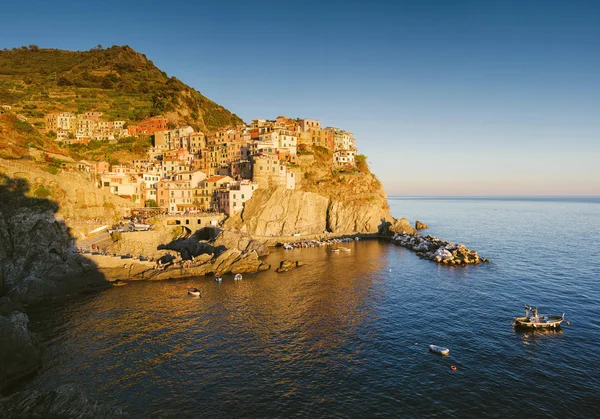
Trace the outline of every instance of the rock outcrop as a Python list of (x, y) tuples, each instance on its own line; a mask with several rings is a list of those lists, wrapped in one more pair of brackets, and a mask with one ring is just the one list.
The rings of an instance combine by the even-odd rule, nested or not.
[(397, 233), (392, 237), (392, 242), (415, 252), (421, 258), (448, 265), (455, 265), (478, 264), (482, 262), (490, 263), (490, 260), (483, 257), (479, 256), (477, 251), (467, 249), (465, 245), (452, 243), (429, 235), (424, 237), (401, 233)]
[(73, 384), (67, 384), (59, 387), (54, 390), (46, 392), (33, 391), (29, 392), (18, 392), (0, 400), (0, 417), (7, 419), (16, 418), (66, 418), (89, 419), (104, 419), (125, 417), (120, 409), (108, 407), (95, 400), (89, 398)]
[(428, 227), (429, 226), (425, 224), (418, 220), (415, 223), (415, 229), (419, 230), (423, 229), (427, 229)]
[(72, 239), (65, 223), (54, 218), (59, 206), (50, 200), (30, 197), (26, 195), (29, 191), (29, 185), (25, 180), (2, 177), (0, 184), (0, 281), (2, 288), (1, 293), (10, 296), (13, 300), (28, 303), (35, 303), (47, 298), (58, 297), (85, 289), (104, 286), (106, 282), (87, 258), (68, 252), (69, 243)]
[(329, 199), (318, 194), (286, 189), (282, 187), (275, 189), (268, 189), (258, 190), (254, 193), (253, 198), (247, 201), (243, 211), (226, 221), (225, 228), (237, 230), (258, 238), (265, 238), (275, 236), (291, 236), (297, 233), (304, 235), (324, 233), (327, 227), (327, 214)]
[(289, 237), (295, 234), (305, 236), (322, 234), (327, 231), (334, 234), (377, 233), (382, 219), (393, 220), (389, 213), (389, 208), (381, 202), (372, 202), (350, 196), (345, 200), (330, 198), (317, 193), (295, 190), (291, 190), (282, 187), (274, 189), (257, 190), (252, 199), (247, 202), (244, 210), (228, 220), (225, 224), (225, 228), (235, 230), (250, 234), (254, 238), (262, 240), (277, 236)]

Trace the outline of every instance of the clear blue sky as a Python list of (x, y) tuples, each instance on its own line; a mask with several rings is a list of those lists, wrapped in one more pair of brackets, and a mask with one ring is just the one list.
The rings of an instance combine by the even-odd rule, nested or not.
[(360, 151), (368, 156), (372, 167), (390, 195), (455, 195), (600, 194), (600, 1), (564, 0), (448, 0), (243, 2), (239, 1), (183, 2), (121, 1), (87, 2), (58, 0), (54, 1), (4, 2), (0, 10), (0, 48), (34, 44), (44, 47), (85, 50), (99, 44), (106, 46), (127, 44), (148, 56), (155, 64), (247, 120), (280, 116), (315, 118), (355, 133)]

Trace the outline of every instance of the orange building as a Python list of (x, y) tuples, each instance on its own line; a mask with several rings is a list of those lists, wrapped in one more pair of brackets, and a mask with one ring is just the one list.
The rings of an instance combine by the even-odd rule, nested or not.
[(162, 116), (154, 116), (141, 121), (136, 125), (132, 125), (127, 127), (129, 135), (152, 134), (158, 131), (166, 130), (168, 129), (167, 124), (170, 123), (176, 123), (176, 120)]

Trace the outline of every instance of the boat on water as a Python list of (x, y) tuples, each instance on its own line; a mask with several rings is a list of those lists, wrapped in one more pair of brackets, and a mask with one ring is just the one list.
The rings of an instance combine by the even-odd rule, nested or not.
[(215, 276), (215, 280), (217, 283), (221, 283), (222, 281), (222, 277), (218, 276), (216, 278)]
[(339, 250), (343, 252), (351, 252), (352, 249), (347, 247), (340, 247)]
[(539, 314), (537, 307), (529, 306), (525, 305), (526, 312), (524, 317), (515, 317), (513, 327), (533, 329), (555, 329), (559, 328), (564, 319), (565, 314), (563, 312), (562, 316), (556, 315)]
[(193, 296), (198, 297), (201, 295), (201, 291), (199, 289), (195, 288), (189, 288), (187, 289), (188, 295), (189, 295)]
[(242, 280), (242, 278), (243, 278), (241, 274), (237, 273), (239, 274), (237, 274), (234, 276), (234, 280)]
[(444, 356), (449, 355), (450, 350), (447, 348), (431, 344), (433, 345), (429, 345), (429, 349), (430, 351)]
[(340, 248), (336, 247), (332, 248), (329, 250), (332, 252), (340, 252)]

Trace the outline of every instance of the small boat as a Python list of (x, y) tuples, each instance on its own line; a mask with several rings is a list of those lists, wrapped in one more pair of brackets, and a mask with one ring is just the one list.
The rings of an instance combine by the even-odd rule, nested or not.
[(222, 281), (222, 277), (218, 276), (219, 277), (215, 277), (215, 281), (218, 283), (221, 283)]
[(336, 247), (332, 248), (329, 250), (332, 252), (340, 252), (340, 248)]
[(444, 356), (448, 355), (450, 351), (449, 348), (447, 348), (435, 345), (429, 345), (429, 350), (432, 352), (437, 353)]
[(356, 238), (353, 240), (358, 241), (360, 240), (360, 237), (354, 237)]
[(340, 247), (339, 250), (343, 252), (351, 252), (352, 249), (347, 247)]
[(242, 278), (243, 278), (241, 274), (237, 274), (234, 276), (234, 280), (242, 280)]
[(201, 291), (199, 289), (195, 288), (188, 288), (187, 290), (189, 295), (193, 296), (198, 297), (201, 295)]
[(537, 309), (530, 306), (525, 306), (526, 312), (524, 317), (515, 317), (513, 325), (515, 327), (533, 329), (558, 329), (564, 320), (564, 312), (562, 316), (554, 315), (539, 314)]

